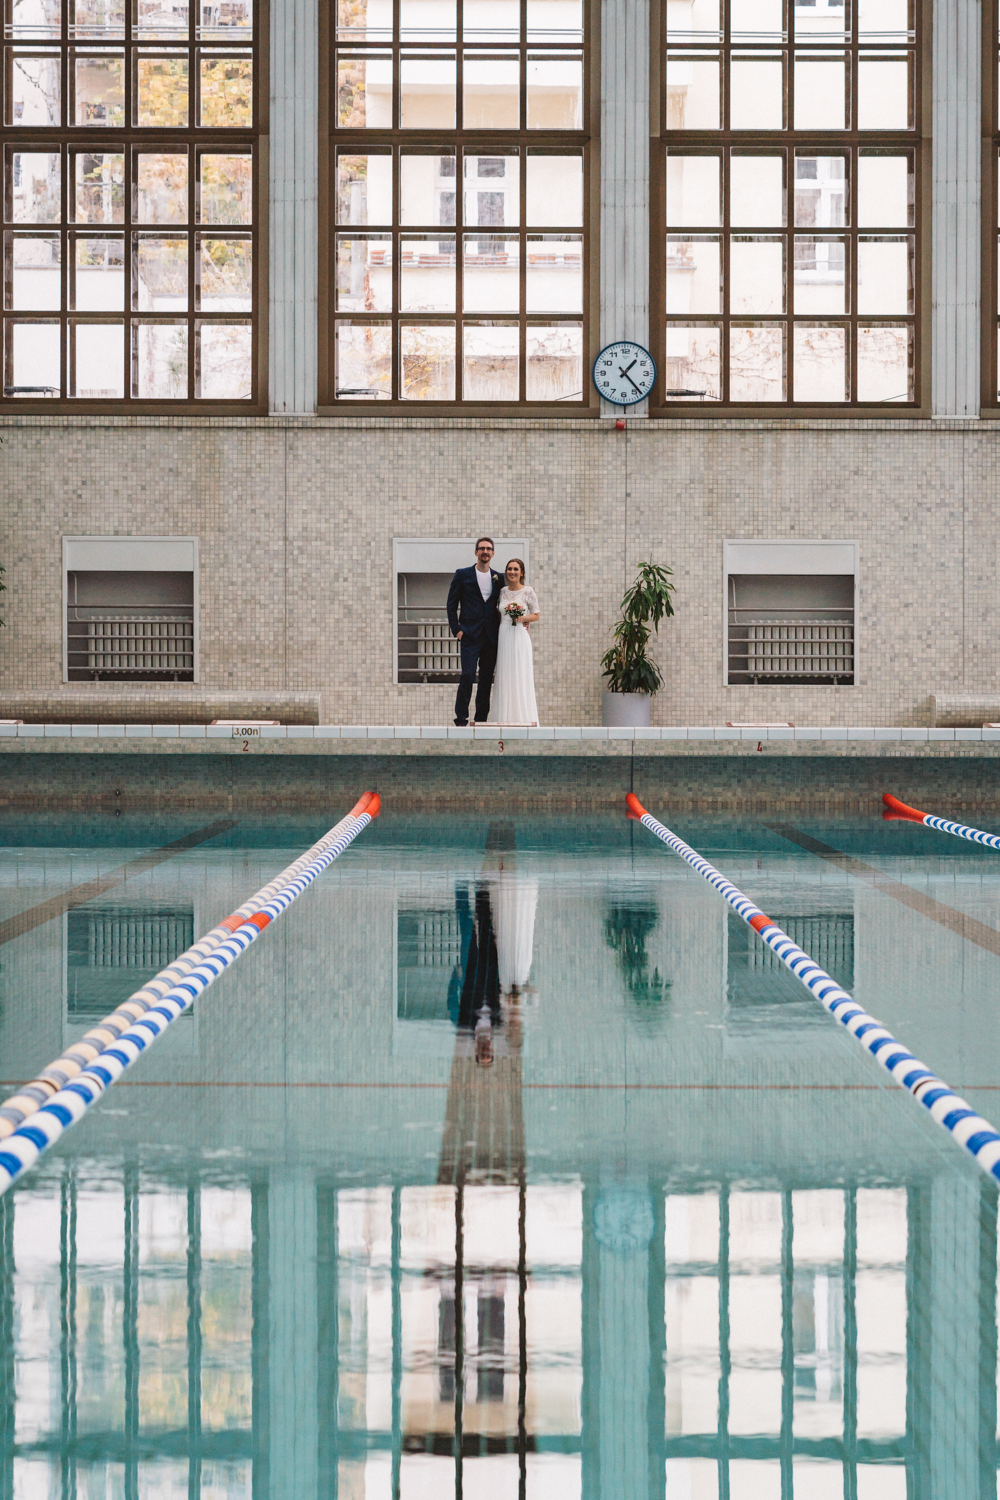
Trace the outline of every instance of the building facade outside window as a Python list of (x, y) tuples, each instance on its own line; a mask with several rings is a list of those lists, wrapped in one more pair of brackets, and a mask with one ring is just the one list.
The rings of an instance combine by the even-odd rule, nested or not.
[(663, 7), (660, 162), (653, 174), (653, 327), (660, 367), (659, 405), (666, 410), (700, 405), (903, 406), (919, 403), (920, 128), (920, 21), (911, 0), (789, 0), (667, 0)]
[(321, 249), (326, 294), (321, 296), (321, 404), (355, 402), (584, 405), (591, 402), (585, 357), (590, 308), (587, 243), (589, 39), (583, 0), (363, 0), (341, 0), (330, 16), (328, 94), (325, 107), (327, 199)]
[(4, 86), (4, 402), (56, 401), (256, 405), (259, 379), (255, 331), (262, 269), (255, 251), (255, 227), (260, 217), (256, 164), (260, 86), (252, 0), (76, 0), (10, 0), (6, 12)]

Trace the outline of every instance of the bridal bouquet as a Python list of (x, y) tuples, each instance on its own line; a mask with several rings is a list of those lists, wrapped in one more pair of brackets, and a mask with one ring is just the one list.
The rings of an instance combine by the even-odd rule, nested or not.
[(516, 627), (520, 618), (527, 613), (526, 609), (518, 603), (514, 602), (510, 602), (504, 607), (504, 612), (510, 620), (511, 624)]

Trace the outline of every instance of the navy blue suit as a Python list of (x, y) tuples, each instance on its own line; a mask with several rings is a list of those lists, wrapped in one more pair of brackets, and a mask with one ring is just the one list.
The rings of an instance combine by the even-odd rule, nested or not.
[(473, 684), (478, 666), (479, 677), (475, 714), (476, 722), (483, 722), (488, 718), (497, 650), (500, 622), (498, 603), (503, 581), (501, 575), (491, 569), (492, 590), (489, 598), (484, 601), (477, 576), (477, 567), (473, 566), (456, 570), (450, 586), (447, 607), (450, 630), (455, 637), (461, 629), (461, 676), (455, 702), (455, 718), (460, 723), (467, 723)]

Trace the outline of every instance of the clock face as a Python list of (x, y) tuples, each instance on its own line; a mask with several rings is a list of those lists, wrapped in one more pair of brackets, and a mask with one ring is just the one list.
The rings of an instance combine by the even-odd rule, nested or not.
[(593, 369), (593, 381), (600, 395), (609, 402), (624, 407), (637, 403), (649, 395), (656, 380), (656, 366), (650, 353), (639, 344), (628, 340), (624, 340), (606, 346), (597, 357)]

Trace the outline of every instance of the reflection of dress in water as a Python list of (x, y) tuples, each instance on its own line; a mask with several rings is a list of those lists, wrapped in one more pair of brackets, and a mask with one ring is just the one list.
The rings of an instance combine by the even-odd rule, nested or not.
[(493, 888), (493, 923), (498, 961), (499, 988), (502, 995), (524, 991), (528, 984), (533, 957), (533, 936), (538, 894), (538, 881), (510, 871), (501, 871), (498, 882)]

